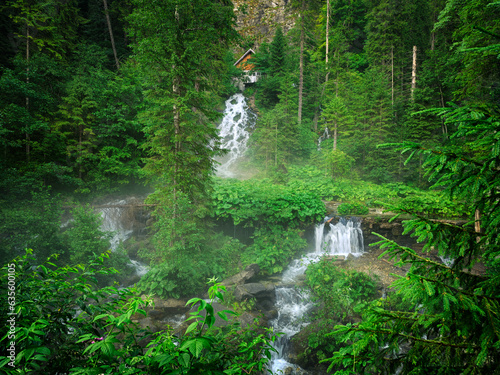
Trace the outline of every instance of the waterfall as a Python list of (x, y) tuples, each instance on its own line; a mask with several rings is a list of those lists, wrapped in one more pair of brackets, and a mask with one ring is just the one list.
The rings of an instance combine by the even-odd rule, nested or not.
[(320, 151), (321, 151), (321, 143), (325, 140), (331, 137), (330, 136), (327, 126), (325, 129), (322, 135), (320, 136), (319, 137), (317, 143), (318, 141), (317, 150)]
[(224, 116), (222, 121), (218, 128), (222, 143), (221, 148), (228, 150), (228, 153), (223, 157), (217, 160), (220, 164), (217, 169), (217, 175), (223, 177), (237, 177), (236, 163), (244, 154), (247, 148), (247, 142), (250, 136), (249, 130), (254, 126), (256, 119), (256, 115), (250, 111), (243, 94), (239, 93), (230, 97), (225, 103), (225, 107)]
[(336, 225), (331, 224), (332, 219), (326, 218), (324, 222), (316, 226), (315, 251), (316, 254), (326, 253), (330, 255), (342, 255), (346, 256), (350, 254), (357, 256), (361, 255), (364, 247), (361, 223), (359, 220), (348, 220), (342, 217), (341, 217)]
[[(138, 199), (134, 197), (130, 197), (130, 198), (118, 200), (114, 200), (101, 205), (102, 207), (97, 208), (96, 211), (99, 212), (103, 220), (100, 229), (105, 232), (111, 232), (112, 236), (110, 240), (110, 246), (112, 251), (115, 251), (121, 243), (129, 239), (133, 233), (133, 212), (130, 208), (131, 204), (136, 203)], [(130, 266), (134, 268), (136, 274), (141, 277), (148, 272), (150, 268), (136, 260), (130, 259)], [(144, 199), (140, 199), (141, 203)]]
[(276, 288), (276, 306), (279, 316), (271, 322), (275, 332), (281, 332), (285, 333), (273, 344), (278, 353), (273, 353), (269, 368), (274, 373), (279, 373), (302, 374), (303, 370), (288, 361), (289, 346), (291, 337), (297, 333), (308, 324), (307, 317), (313, 306), (308, 293), (295, 286), (300, 276), (304, 274), (308, 265), (319, 261), (323, 255), (346, 256), (359, 256), (363, 253), (364, 247), (361, 222), (355, 218), (350, 220), (340, 217), (338, 223), (332, 224), (333, 218), (327, 218), (315, 227), (315, 242), (313, 251), (301, 258), (293, 261), (282, 275), (281, 285)]

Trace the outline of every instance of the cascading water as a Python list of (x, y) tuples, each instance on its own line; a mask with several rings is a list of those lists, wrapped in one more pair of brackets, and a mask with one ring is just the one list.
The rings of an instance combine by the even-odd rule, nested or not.
[[(114, 200), (103, 205), (95, 210), (100, 213), (103, 220), (100, 229), (105, 232), (111, 232), (112, 236), (110, 243), (111, 250), (115, 251), (121, 243), (129, 239), (133, 235), (133, 230), (130, 225), (130, 217), (126, 217), (130, 214), (129, 206), (137, 201), (137, 198), (131, 197), (130, 198), (119, 200)], [(145, 265), (136, 260), (130, 259), (130, 266), (134, 268), (136, 274), (140, 277), (148, 272), (149, 268)]]
[(217, 175), (221, 177), (237, 177), (236, 163), (244, 154), (247, 148), (247, 142), (250, 136), (249, 130), (254, 126), (256, 119), (256, 115), (251, 112), (242, 93), (238, 93), (230, 97), (225, 103), (226, 106), (223, 119), (218, 128), (222, 143), (221, 148), (229, 150), (228, 154), (218, 160), (220, 164), (217, 170)]
[(331, 224), (332, 218), (327, 218), (315, 227), (315, 247), (312, 252), (299, 259), (292, 262), (283, 274), (281, 285), (276, 288), (276, 305), (279, 316), (271, 322), (275, 332), (281, 332), (285, 333), (273, 344), (278, 353), (274, 353), (270, 363), (270, 368), (273, 373), (286, 372), (292, 374), (302, 374), (303, 370), (288, 361), (289, 346), (290, 338), (297, 333), (307, 324), (307, 316), (313, 306), (308, 294), (295, 286), (300, 275), (303, 275), (309, 264), (319, 261), (323, 255), (340, 256), (360, 256), (364, 249), (363, 236), (360, 221), (355, 219), (348, 220), (340, 217), (337, 224)]
[(321, 149), (321, 143), (325, 140), (331, 137), (330, 136), (327, 126), (325, 129), (322, 135), (320, 136), (319, 137), (317, 143), (318, 141), (317, 150), (320, 151)]

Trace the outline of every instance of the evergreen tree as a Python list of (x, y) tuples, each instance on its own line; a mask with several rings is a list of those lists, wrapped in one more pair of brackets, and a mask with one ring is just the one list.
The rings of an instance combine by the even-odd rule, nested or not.
[[(196, 286), (206, 274), (205, 262), (203, 253), (204, 245), (211, 235), (206, 224), (200, 219), (206, 215), (210, 178), (214, 170), (214, 157), (222, 153), (215, 124), (220, 115), (216, 110), (218, 93), (223, 87), (226, 66), (224, 59), (227, 49), (238, 37), (234, 27), (235, 19), (232, 2), (225, 0), (170, 0), (159, 3), (142, 0), (134, 0), (134, 12), (128, 18), (134, 51), (133, 60), (137, 63), (145, 88), (145, 109), (139, 114), (147, 139), (145, 145), (148, 157), (145, 169), (156, 188), (156, 193), (149, 199), (158, 205), (154, 213), (157, 221), (155, 240), (156, 252), (153, 259), (162, 261), (163, 273), (173, 275), (179, 270), (188, 271), (186, 278), (192, 280)], [(193, 275), (196, 269), (203, 269), (198, 278)], [(182, 254), (189, 255), (190, 263), (186, 263)], [(167, 280), (161, 280), (161, 288)]]
[(287, 43), (283, 34), (282, 30), (279, 25), (276, 30), (274, 38), (269, 48), (270, 56), (270, 73), (274, 76), (276, 76), (285, 71), (286, 64), (286, 55)]
[(213, 95), (220, 86), (220, 69), (224, 68), (223, 59), (227, 46), (238, 37), (233, 27), (234, 17), (232, 5), (225, 0), (200, 0), (189, 2), (172, 0), (159, 4), (136, 0), (134, 11), (129, 18), (131, 34), (134, 38), (135, 60), (140, 64), (143, 76), (147, 83), (146, 99), (149, 107), (143, 115), (145, 130), (149, 137), (148, 146), (150, 157), (147, 168), (153, 175), (158, 177), (161, 186), (173, 194), (175, 200), (176, 192), (182, 192), (191, 199), (195, 199), (204, 193), (209, 176), (214, 166), (212, 157), (219, 153), (218, 143), (210, 143), (218, 138), (213, 121), (220, 116), (214, 109)]
[(264, 74), (257, 83), (259, 104), (266, 108), (269, 108), (277, 104), (279, 100), (280, 88), (284, 75), (289, 69), (289, 60), (287, 54), (288, 45), (282, 31), (281, 27), (277, 27), (275, 35), (271, 44), (263, 43), (251, 61), (255, 61), (255, 69)]
[[(329, 360), (333, 368), (365, 373), (369, 372), (410, 374), (421, 373), (460, 374), (495, 374), (500, 367), (500, 299), (500, 241), (500, 211), (498, 202), (500, 187), (499, 169), (500, 165), (500, 142), (499, 138), (500, 122), (498, 103), (491, 102), (482, 107), (458, 106), (431, 111), (458, 129), (451, 135), (452, 142), (436, 149), (428, 149), (416, 143), (404, 143), (400, 150), (412, 152), (410, 156), (422, 154), (427, 157), (425, 164), (429, 177), (437, 187), (445, 188), (451, 199), (463, 201), (469, 209), (467, 222), (463, 225), (448, 223), (420, 216), (405, 223), (405, 233), (413, 233), (424, 246), (423, 254), (384, 238), (379, 244), (386, 249), (385, 253), (399, 265), (409, 266), (407, 273), (393, 284), (396, 292), (386, 300), (376, 301), (365, 314), (362, 322), (338, 327), (333, 334), (341, 345)], [(449, 265), (429, 259), (424, 252), (436, 251), (438, 255), (451, 261)], [(491, 50), (500, 51), (497, 45), (482, 48), (486, 53)], [(479, 263), (485, 267), (481, 273), (473, 269)], [(401, 212), (410, 213), (402, 207)]]

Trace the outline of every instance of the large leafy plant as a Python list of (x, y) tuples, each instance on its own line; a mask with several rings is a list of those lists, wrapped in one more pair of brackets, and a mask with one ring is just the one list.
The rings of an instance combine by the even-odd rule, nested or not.
[(294, 227), (310, 224), (320, 221), (325, 215), (325, 207), (319, 197), (307, 192), (298, 192), (282, 185), (274, 185), (268, 180), (241, 181), (231, 180), (218, 180), (213, 193), (214, 216), (218, 219), (233, 221), (235, 225), (242, 224), (249, 226), (257, 226), (263, 223), (279, 224)]
[[(170, 328), (154, 334), (148, 330), (139, 329), (135, 319), (139, 315), (146, 315), (145, 307), (151, 302), (149, 298), (142, 299), (131, 290), (112, 287), (96, 288), (96, 274), (117, 272), (112, 269), (101, 269), (106, 254), (96, 258), (87, 265), (57, 267), (50, 259), (37, 266), (31, 266), (35, 260), (30, 249), (26, 255), (15, 259), (2, 268), (0, 291), (5, 298), (14, 290), (15, 304), (2, 303), (0, 310), (2, 316), (14, 317), (13, 330), (3, 331), (1, 337), (0, 368), (4, 374), (55, 374), (59, 373), (76, 374), (193, 374), (202, 372), (206, 374), (249, 374), (263, 371), (270, 357), (271, 343), (275, 337), (272, 331), (251, 326), (243, 327), (233, 324), (224, 329), (218, 330), (214, 326), (217, 316), (224, 320), (229, 320), (227, 311), (215, 313), (212, 303), (216, 300), (223, 300), (224, 287), (211, 279), (209, 291), (210, 302), (196, 297), (187, 302), (195, 310), (188, 319), (191, 323), (183, 336), (174, 335)], [(14, 347), (14, 352), (7, 350)]]

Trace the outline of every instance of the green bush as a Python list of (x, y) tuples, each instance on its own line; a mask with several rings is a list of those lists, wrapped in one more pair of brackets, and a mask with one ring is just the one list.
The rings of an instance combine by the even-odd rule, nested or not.
[(352, 270), (344, 270), (338, 267), (329, 258), (323, 258), (320, 262), (310, 265), (306, 272), (306, 283), (313, 293), (317, 300), (322, 301), (323, 305), (322, 312), (318, 315), (339, 321), (351, 318), (356, 315), (359, 308), (376, 296), (378, 281), (376, 278), (365, 273)]
[(307, 244), (306, 240), (300, 237), (300, 232), (295, 229), (284, 228), (280, 226), (275, 225), (263, 227), (256, 229), (253, 237), (254, 243), (247, 249), (243, 255), (243, 260), (244, 264), (257, 263), (262, 270), (270, 274), (281, 273), (284, 269), (297, 253), (305, 248)]
[(320, 262), (309, 265), (306, 274), (306, 284), (312, 292), (313, 299), (318, 306), (314, 313), (312, 323), (297, 337), (302, 339), (299, 344), (303, 352), (301, 360), (314, 366), (340, 348), (343, 344), (339, 342), (330, 334), (335, 326), (341, 323), (353, 322), (359, 319), (364, 309), (377, 297), (378, 279), (365, 273), (352, 270), (344, 270), (338, 267), (329, 258), (323, 258)]
[(243, 245), (237, 240), (222, 234), (207, 231), (203, 242), (198, 242), (194, 244), (184, 243), (184, 247), (176, 246), (177, 255), (171, 255), (166, 261), (155, 263), (148, 273), (141, 278), (137, 285), (139, 292), (156, 295), (162, 298), (178, 298), (196, 294), (202, 292), (205, 287), (205, 279), (214, 276), (221, 280), (234, 274), (237, 270)]
[(353, 202), (351, 203), (342, 203), (342, 204), (338, 206), (338, 213), (341, 215), (365, 215), (369, 213), (369, 209), (364, 205), (359, 203)]
[(213, 203), (213, 214), (217, 219), (230, 220), (236, 225), (241, 224), (249, 226), (257, 226), (263, 223), (279, 224), (289, 227), (298, 227), (319, 222), (325, 215), (326, 211), (325, 206), (318, 195), (303, 191), (297, 192), (292, 188), (281, 185), (273, 185), (271, 181), (264, 179), (243, 181), (231, 180), (217, 180), (212, 197)]
[(34, 258), (30, 249), (27, 254), (12, 261), (1, 269), (0, 280), (0, 294), (7, 297), (14, 289), (15, 299), (13, 304), (5, 303), (0, 304), (0, 315), (14, 319), (13, 329), (1, 335), (0, 372), (8, 375), (21, 374), (66, 374), (77, 375), (120, 374), (233, 374), (237, 375), (261, 372), (271, 357), (271, 342), (275, 340), (275, 335), (269, 330), (254, 325), (244, 328), (232, 323), (222, 329), (215, 329), (214, 324), (217, 316), (227, 321), (230, 311), (215, 312), (211, 304), (216, 298), (222, 300), (225, 288), (211, 279), (209, 293), (210, 303), (196, 297), (186, 303), (194, 311), (188, 319), (190, 323), (184, 335), (174, 335), (170, 328), (155, 334), (148, 330), (140, 330), (135, 320), (135, 315), (146, 315), (145, 307), (151, 303), (150, 299), (144, 300), (135, 294), (133, 290), (108, 287), (101, 289), (96, 288), (95, 275), (113, 273), (117, 271), (101, 268), (105, 255), (94, 259), (89, 265), (58, 267), (49, 259), (41, 265), (33, 267)]

